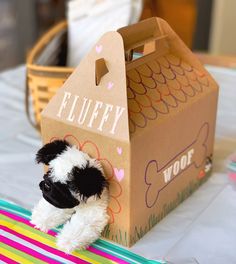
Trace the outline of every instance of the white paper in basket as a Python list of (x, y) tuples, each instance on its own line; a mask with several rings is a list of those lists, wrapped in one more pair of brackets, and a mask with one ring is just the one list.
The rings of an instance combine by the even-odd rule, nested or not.
[(68, 30), (68, 51), (67, 66), (74, 67), (78, 65), (80, 61), (89, 51), (103, 34), (109, 31), (114, 31), (121, 27), (137, 22), (140, 17), (142, 9), (142, 0), (121, 0), (117, 1), (111, 0), (73, 0), (68, 2), (67, 10)]

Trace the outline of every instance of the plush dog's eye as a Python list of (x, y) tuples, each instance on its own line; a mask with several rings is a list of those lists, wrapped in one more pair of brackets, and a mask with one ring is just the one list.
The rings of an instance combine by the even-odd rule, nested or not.
[(74, 192), (78, 192), (80, 195), (82, 200), (86, 201), (89, 197), (95, 195), (98, 197), (100, 197), (104, 189), (104, 188), (108, 188), (108, 182), (103, 174), (101, 170), (100, 170), (95, 167), (90, 167), (86, 166), (88, 167), (82, 168), (74, 167), (71, 172), (72, 180), (69, 182), (67, 182), (68, 187)]

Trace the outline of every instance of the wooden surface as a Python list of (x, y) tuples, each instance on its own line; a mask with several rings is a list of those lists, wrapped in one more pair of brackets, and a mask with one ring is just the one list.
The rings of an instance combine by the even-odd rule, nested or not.
[(217, 55), (213, 55), (202, 53), (200, 53), (196, 52), (195, 54), (196, 54), (200, 61), (204, 64), (212, 65), (215, 66), (231, 68), (236, 68), (236, 56), (229, 56)]

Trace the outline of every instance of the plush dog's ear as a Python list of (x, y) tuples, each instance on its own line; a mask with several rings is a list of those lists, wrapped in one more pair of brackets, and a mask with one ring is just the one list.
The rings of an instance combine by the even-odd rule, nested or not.
[(104, 189), (108, 187), (108, 182), (101, 171), (98, 168), (94, 167), (88, 167), (84, 168), (74, 167), (71, 173), (72, 179), (68, 184), (70, 189), (75, 192), (79, 194), (82, 200), (86, 201), (89, 197), (94, 195), (100, 198), (101, 195)]
[(45, 145), (37, 152), (36, 157), (36, 162), (38, 163), (42, 163), (46, 165), (48, 165), (50, 161), (54, 159), (59, 155), (66, 150), (66, 148), (70, 146), (70, 145), (67, 141), (63, 140), (56, 140), (52, 142)]

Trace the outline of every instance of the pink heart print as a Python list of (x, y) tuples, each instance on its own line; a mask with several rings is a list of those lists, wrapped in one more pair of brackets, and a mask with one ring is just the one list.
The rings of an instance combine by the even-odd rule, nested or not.
[(101, 53), (101, 52), (103, 48), (103, 46), (101, 45), (96, 45), (95, 50), (96, 48), (96, 51), (98, 54)]
[(120, 156), (122, 153), (122, 148), (121, 147), (117, 147), (117, 152)]
[(108, 82), (107, 87), (108, 91), (109, 90), (113, 87), (114, 83), (112, 82)]
[(115, 175), (118, 181), (120, 182), (124, 177), (124, 169), (120, 169), (114, 168)]
[(230, 180), (234, 182), (236, 182), (236, 173), (232, 172), (230, 172), (229, 175)]

